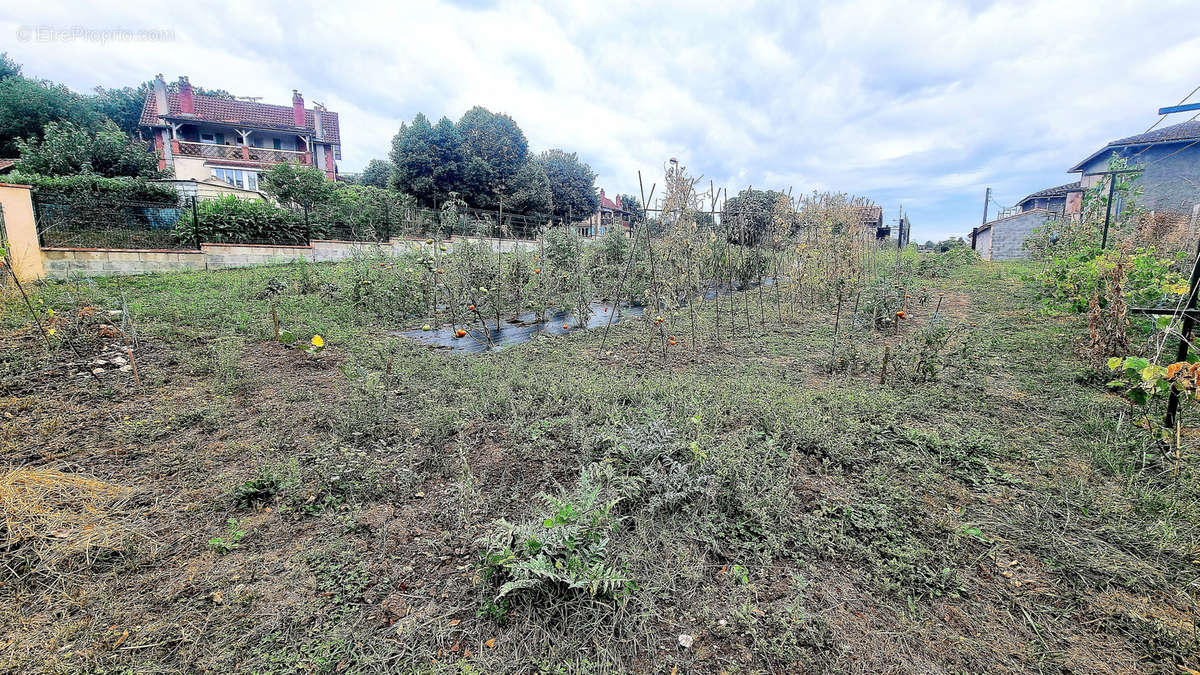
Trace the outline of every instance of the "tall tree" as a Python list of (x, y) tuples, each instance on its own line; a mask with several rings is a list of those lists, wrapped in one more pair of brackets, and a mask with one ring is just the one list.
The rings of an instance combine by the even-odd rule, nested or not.
[(644, 214), (640, 199), (631, 195), (623, 194), (618, 195), (622, 209), (630, 213), (630, 220), (634, 223), (641, 223), (644, 219)]
[(111, 120), (124, 132), (132, 137), (139, 137), (140, 118), (148, 86), (144, 84), (136, 88), (132, 87), (112, 88), (96, 87), (94, 96), (90, 99), (93, 108), (98, 114)]
[(551, 214), (553, 209), (553, 197), (549, 180), (541, 163), (527, 159), (514, 177), (511, 185), (504, 198), (504, 206), (507, 211), (526, 214)]
[(311, 165), (302, 165), (285, 162), (274, 166), (262, 176), (261, 186), (264, 192), (283, 204), (299, 208), (310, 208), (330, 200), (333, 194), (333, 186), (322, 171)]
[(564, 220), (573, 219), (577, 221), (589, 216), (599, 209), (599, 197), (594, 185), (596, 176), (588, 164), (580, 161), (576, 153), (568, 153), (559, 149), (552, 149), (543, 152), (537, 158), (548, 178), (552, 196), (554, 217)]
[(50, 122), (70, 122), (87, 129), (94, 128), (97, 117), (86, 99), (64, 86), (47, 81), (39, 81), (17, 76), (11, 76), (0, 80), (0, 157), (16, 157), (19, 151), (17, 144), (18, 139), (40, 138), (44, 127)]
[(394, 166), (391, 185), (403, 192), (413, 195), (421, 202), (427, 204), (443, 201), (453, 192), (460, 191), (465, 164), (461, 140), (452, 122), (444, 117), (433, 127), (422, 113), (418, 113), (411, 124), (404, 124), (393, 139), (390, 157)]
[(518, 124), (507, 114), (492, 112), (481, 106), (475, 106), (466, 112), (456, 125), (456, 130), (461, 138), (463, 151), (467, 159), (463, 175), (463, 197), (477, 207), (494, 207), (497, 202), (497, 196), (511, 190), (515, 180), (525, 163), (528, 153), (528, 142)]
[(13, 77), (19, 77), (21, 74), (21, 66), (9, 57), (6, 52), (0, 52), (0, 80), (7, 79)]
[(380, 188), (386, 188), (392, 173), (392, 165), (387, 161), (376, 159), (371, 159), (364, 169), (359, 179), (359, 185), (370, 186)]
[(94, 133), (71, 122), (49, 122), (45, 127), (41, 138), (33, 137), (16, 141), (21, 155), (17, 167), (20, 172), (56, 176), (78, 174), (95, 174), (106, 177), (130, 176), (155, 177), (159, 175), (155, 156), (149, 152), (147, 142), (129, 138), (112, 120), (105, 120)]
[(722, 224), (728, 230), (730, 240), (750, 244), (755, 242), (769, 228), (777, 199), (782, 193), (771, 190), (764, 191), (760, 190), (747, 189), (740, 191), (737, 195), (726, 202), (722, 214)]

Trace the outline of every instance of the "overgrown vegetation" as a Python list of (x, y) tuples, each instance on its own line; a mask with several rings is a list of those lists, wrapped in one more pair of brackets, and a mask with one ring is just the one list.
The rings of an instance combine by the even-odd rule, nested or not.
[[(860, 228), (864, 201), (838, 194), (776, 195), (758, 237), (741, 237), (745, 224), (707, 230), (699, 214), (719, 197), (674, 166), (665, 177), (667, 209), (654, 227), (588, 244), (561, 228), (512, 254), (432, 237), (402, 256), (38, 285), (32, 302), (40, 316), (74, 317), (47, 346), (17, 298), (6, 298), (0, 318), (0, 454), (5, 465), (55, 478), (19, 484), (40, 508), (5, 512), (22, 530), (7, 544), (18, 560), (3, 584), (4, 669), (53, 671), (113, 670), (307, 672), (469, 671), (1046, 672), (1176, 672), (1196, 662), (1194, 554), (1200, 541), (1195, 443), (1196, 410), (1185, 406), (1177, 440), (1166, 446), (1131, 422), (1146, 416), (1107, 388), (1077, 344), (1090, 338), (1084, 314), (1046, 311), (1039, 263), (987, 265), (961, 253), (925, 254), (875, 245)], [(641, 318), (472, 355), (432, 350), (395, 332), (424, 324), (479, 330), (527, 312), (587, 312), (633, 298), (645, 309)], [(1158, 399), (1165, 380), (1195, 391), (1194, 367), (1151, 369)], [(1119, 363), (1122, 392), (1143, 384), (1148, 360)], [(93, 532), (124, 533), (101, 547), (77, 548)], [(117, 350), (138, 363), (138, 378), (113, 363)], [(1131, 346), (1149, 329), (1131, 323)]]

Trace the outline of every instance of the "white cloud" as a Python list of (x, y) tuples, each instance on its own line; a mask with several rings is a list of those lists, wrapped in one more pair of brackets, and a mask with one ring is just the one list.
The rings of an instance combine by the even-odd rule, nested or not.
[[(1139, 132), (1155, 120), (1154, 108), (1175, 102), (1200, 82), (1193, 66), (1200, 58), (1200, 7), (1190, 0), (1148, 4), (1103, 0), (1081, 7), (1052, 0), (1001, 2), (946, 0), (901, 4), (877, 0), (782, 4), (707, 2), (638, 3), (544, 2), (379, 3), (348, 8), (311, 1), (303, 4), (199, 2), (177, 20), (132, 6), (78, 2), (48, 6), (7, 3), (0, 10), (2, 45), (31, 74), (64, 82), (77, 89), (137, 84), (162, 71), (169, 77), (187, 73), (196, 84), (286, 104), (294, 87), (341, 114), (344, 168), (352, 171), (387, 153), (396, 128), (417, 113), (455, 118), (476, 103), (511, 114), (521, 124), (535, 150), (556, 147), (576, 151), (596, 169), (607, 192), (637, 193), (637, 170), (653, 183), (671, 155), (733, 192), (749, 184), (801, 192), (820, 187), (867, 194), (893, 213), (903, 201), (922, 240), (963, 232), (979, 221), (984, 186), (992, 186), (998, 200), (1010, 204), (1029, 192), (1070, 180), (1064, 170), (1111, 139)], [(174, 42), (24, 41), (13, 39), (21, 26), (172, 29)]]

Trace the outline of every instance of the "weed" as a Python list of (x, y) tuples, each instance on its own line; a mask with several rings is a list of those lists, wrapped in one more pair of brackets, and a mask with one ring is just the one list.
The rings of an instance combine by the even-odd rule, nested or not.
[(299, 473), (298, 460), (294, 457), (283, 463), (260, 467), (255, 476), (235, 488), (232, 495), (235, 506), (242, 508), (252, 507), (273, 501), (278, 497), (294, 490), (297, 486)]
[(218, 555), (225, 555), (240, 547), (240, 541), (245, 537), (246, 532), (239, 527), (237, 519), (231, 518), (227, 522), (225, 535), (211, 538), (208, 543), (209, 549)]
[(607, 549), (610, 539), (618, 530), (619, 520), (612, 512), (619, 500), (610, 499), (609, 489), (614, 478), (610, 468), (592, 465), (581, 472), (577, 489), (559, 496), (541, 495), (549, 513), (540, 520), (518, 525), (500, 519), (484, 553), (482, 577), (499, 588), (490, 605), (495, 605), (514, 593), (521, 592), (530, 596), (552, 596), (581, 592), (600, 598), (617, 598), (631, 591), (634, 584), (608, 556)]

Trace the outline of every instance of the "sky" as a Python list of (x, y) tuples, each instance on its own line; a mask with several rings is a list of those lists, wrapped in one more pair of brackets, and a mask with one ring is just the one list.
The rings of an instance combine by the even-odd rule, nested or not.
[[(0, 49), (24, 66), (25, 75), (57, 80), (77, 90), (135, 85), (162, 72), (170, 81), (184, 74), (196, 85), (288, 105), (294, 88), (340, 115), (344, 173), (360, 170), (371, 158), (385, 159), (396, 130), (418, 113), (455, 120), (474, 104), (509, 114), (521, 125), (534, 152), (554, 147), (576, 152), (593, 168), (607, 194), (639, 194), (638, 170), (650, 190), (671, 157), (732, 195), (743, 188), (846, 192), (871, 198), (893, 220), (903, 207), (918, 242), (965, 234), (982, 219), (985, 187), (993, 188), (992, 214), (1031, 192), (1077, 179), (1065, 170), (1111, 140), (1143, 132), (1157, 120), (1156, 108), (1177, 103), (1200, 84), (1200, 2), (1192, 0), (999, 1), (968, 0), (783, 2), (520, 2), (461, 0), (454, 2), (195, 2), (155, 12), (143, 3), (4, 2), (0, 7)], [(1163, 125), (1188, 119), (1176, 114)]]

